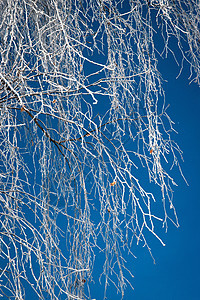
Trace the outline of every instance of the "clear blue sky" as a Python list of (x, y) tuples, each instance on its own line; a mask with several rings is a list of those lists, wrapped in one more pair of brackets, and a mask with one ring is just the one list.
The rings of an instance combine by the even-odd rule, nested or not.
[[(176, 123), (175, 127), (179, 133), (175, 138), (183, 151), (184, 161), (182, 168), (185, 176), (189, 184), (189, 188), (179, 177), (179, 187), (175, 189), (174, 200), (179, 218), (180, 228), (170, 227), (165, 239), (166, 246), (152, 245), (152, 249), (156, 261), (156, 265), (152, 264), (145, 251), (141, 251), (141, 254), (135, 262), (135, 279), (132, 284), (136, 287), (133, 295), (135, 300), (160, 300), (158, 299), (167, 300), (196, 300), (200, 299), (200, 218), (199, 214), (200, 210), (200, 194), (199, 194), (200, 180), (200, 90), (194, 83), (189, 86), (187, 77), (190, 73), (184, 72), (178, 80), (174, 79), (178, 73), (178, 68), (173, 64), (168, 64), (169, 60), (161, 65), (163, 72), (168, 80), (166, 87), (166, 101), (171, 104), (169, 111), (172, 118)], [(129, 299), (128, 294), (124, 299)]]
[[(166, 96), (166, 102), (170, 104), (168, 112), (172, 118), (176, 122), (175, 128), (179, 133), (175, 136), (176, 140), (183, 151), (184, 161), (181, 166), (189, 185), (188, 187), (177, 173), (177, 183), (180, 185), (175, 189), (174, 196), (174, 202), (176, 206), (180, 227), (169, 226), (168, 232), (165, 236), (165, 240), (166, 246), (164, 247), (152, 238), (151, 248), (157, 265), (154, 265), (152, 260), (146, 249), (140, 247), (136, 250), (138, 258), (129, 260), (133, 267), (135, 277), (131, 282), (135, 289), (133, 293), (128, 287), (124, 299), (145, 300), (200, 300), (200, 195), (199, 191), (200, 185), (200, 91), (198, 87), (195, 83), (189, 84), (188, 78), (189, 74), (187, 68), (176, 81), (179, 68), (169, 59), (159, 63), (159, 67), (168, 83), (165, 84)], [(116, 300), (121, 299), (120, 295), (113, 298), (112, 289), (108, 294), (108, 300)], [(96, 299), (101, 299), (97, 292)]]

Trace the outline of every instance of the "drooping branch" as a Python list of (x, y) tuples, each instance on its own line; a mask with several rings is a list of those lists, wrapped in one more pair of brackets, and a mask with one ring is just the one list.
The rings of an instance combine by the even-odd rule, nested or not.
[[(170, 52), (180, 65), (180, 73), (185, 63), (189, 63), (191, 74), (190, 80), (199, 83), (200, 65), (199, 49), (200, 41), (199, 29), (200, 11), (198, 1), (139, 0), (129, 1), (95, 1), (91, 0), (77, 1), (53, 0), (21, 1), (12, 0), (0, 2), (0, 182), (0, 207), (1, 245), (0, 294), (21, 299), (27, 294), (25, 281), (31, 286), (35, 297), (43, 299), (87, 299), (90, 294), (90, 283), (95, 270), (95, 259), (99, 260), (99, 252), (104, 258), (101, 277), (105, 279), (105, 293), (111, 281), (123, 295), (126, 282), (132, 283), (125, 275), (128, 267), (123, 256), (130, 252), (134, 257), (134, 248), (138, 243), (146, 246), (151, 254), (149, 243), (153, 235), (164, 245), (165, 243), (155, 230), (159, 226), (167, 228), (169, 220), (179, 226), (174, 204), (172, 187), (176, 184), (171, 174), (170, 168), (178, 165), (183, 153), (173, 139), (173, 123), (167, 112), (158, 61)], [(154, 210), (155, 206), (161, 207), (157, 216)], [(174, 49), (171, 41), (178, 41)]]

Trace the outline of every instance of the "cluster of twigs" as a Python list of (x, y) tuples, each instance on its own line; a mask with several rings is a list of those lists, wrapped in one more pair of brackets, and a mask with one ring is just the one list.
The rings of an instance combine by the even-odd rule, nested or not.
[[(0, 193), (0, 295), (14, 299), (24, 299), (29, 287), (38, 299), (91, 299), (90, 286), (96, 257), (103, 252), (102, 275), (106, 289), (111, 281), (123, 295), (127, 283), (131, 285), (130, 279), (126, 277), (128, 266), (123, 258), (124, 252), (134, 253), (134, 245), (141, 243), (151, 251), (148, 242), (148, 231), (164, 244), (154, 228), (161, 225), (166, 228), (169, 219), (178, 227), (178, 221), (172, 199), (174, 180), (170, 174), (170, 167), (179, 166), (177, 155), (181, 158), (181, 150), (171, 137), (173, 124), (166, 111), (162, 81), (157, 65), (159, 57), (167, 56), (170, 50), (176, 59), (182, 57), (180, 72), (187, 61), (190, 65), (191, 75), (190, 81), (195, 81), (199, 84), (200, 8), (197, 0), (170, 1), (166, 0), (134, 0), (130, 1), (94, 0), (1, 0), (0, 6)], [(163, 207), (163, 215), (156, 216), (152, 207), (161, 203)], [(176, 57), (170, 41), (175, 39), (180, 53)], [(157, 189), (162, 193), (156, 198)]]

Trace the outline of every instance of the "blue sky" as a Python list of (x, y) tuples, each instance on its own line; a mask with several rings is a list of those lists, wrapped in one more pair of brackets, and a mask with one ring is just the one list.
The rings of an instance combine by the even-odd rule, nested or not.
[[(179, 68), (171, 58), (165, 60), (161, 60), (158, 66), (163, 76), (167, 81), (164, 85), (166, 93), (166, 105), (171, 104), (167, 112), (175, 123), (174, 127), (179, 133), (172, 136), (180, 147), (183, 152), (184, 162), (181, 163), (183, 173), (189, 185), (188, 187), (177, 171), (175, 173), (175, 178), (178, 185), (174, 190), (174, 203), (176, 207), (180, 226), (178, 229), (170, 223), (167, 234), (162, 235), (167, 246), (163, 247), (156, 239), (152, 238), (150, 245), (156, 264), (153, 264), (153, 261), (146, 248), (138, 247), (135, 251), (137, 254), (137, 259), (126, 257), (129, 263), (135, 277), (130, 281), (135, 290), (133, 291), (128, 287), (125, 293), (124, 299), (145, 300), (187, 300), (196, 300), (200, 299), (200, 227), (199, 215), (200, 209), (200, 197), (199, 193), (200, 179), (200, 116), (200, 94), (198, 85), (194, 83), (189, 84), (189, 69), (188, 65), (177, 80), (176, 77), (179, 72)], [(101, 290), (98, 284), (95, 284), (93, 297), (97, 299), (103, 299), (103, 286)], [(111, 287), (107, 294), (107, 300), (116, 300), (121, 299), (121, 295), (115, 295), (115, 291)]]
[(134, 273), (135, 277), (132, 283), (135, 289), (132, 295), (128, 291), (124, 299), (147, 300), (145, 299), (160, 300), (174, 300), (185, 299), (196, 300), (200, 299), (200, 255), (200, 223), (199, 219), (200, 205), (200, 197), (199, 193), (200, 179), (200, 94), (198, 86), (194, 83), (189, 84), (187, 68), (177, 80), (178, 68), (170, 59), (162, 62), (159, 66), (164, 78), (169, 82), (165, 84), (166, 96), (166, 102), (170, 104), (169, 113), (172, 118), (175, 122), (175, 129), (179, 132), (176, 136), (176, 140), (183, 151), (184, 163), (181, 164), (183, 172), (189, 184), (188, 187), (177, 173), (177, 181), (179, 185), (175, 190), (174, 195), (174, 202), (176, 206), (180, 226), (177, 230), (174, 226), (169, 226), (168, 232), (165, 236), (166, 247), (162, 247), (159, 243), (152, 241), (151, 248), (157, 265), (154, 265), (151, 258), (145, 249), (138, 249), (138, 257), (134, 262)]
[(180, 228), (177, 229), (170, 226), (166, 239), (166, 247), (157, 246), (152, 248), (157, 263), (155, 267), (146, 256), (141, 250), (141, 255), (135, 263), (135, 295), (134, 299), (164, 299), (188, 299), (195, 300), (200, 299), (200, 291), (199, 287), (200, 277), (199, 269), (200, 265), (200, 259), (199, 255), (200, 251), (200, 225), (199, 221), (200, 201), (199, 191), (200, 179), (200, 158), (199, 154), (200, 144), (200, 120), (199, 116), (200, 106), (200, 97), (199, 88), (192, 83), (189, 87), (187, 77), (188, 75), (185, 71), (178, 80), (175, 80), (176, 73), (172, 67), (167, 70), (169, 81), (167, 90), (167, 100), (170, 104), (170, 114), (176, 123), (175, 127), (179, 133), (176, 138), (183, 152), (184, 160), (182, 167), (184, 174), (190, 186), (186, 186), (183, 181), (179, 178), (179, 187), (175, 190), (174, 197), (180, 224)]

